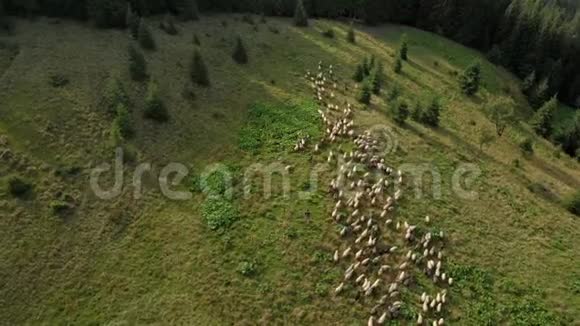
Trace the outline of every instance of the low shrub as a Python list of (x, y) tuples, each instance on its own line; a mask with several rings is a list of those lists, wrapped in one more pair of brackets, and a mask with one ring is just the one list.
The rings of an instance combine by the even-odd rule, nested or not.
[(57, 88), (63, 87), (69, 84), (70, 80), (65, 76), (64, 75), (59, 73), (56, 73), (49, 76), (49, 82), (52, 87)]
[(565, 201), (565, 205), (568, 211), (577, 216), (580, 216), (580, 191), (577, 191), (576, 193), (572, 195)]
[(532, 155), (534, 152), (534, 143), (532, 139), (528, 137), (529, 138), (526, 138), (520, 142), (519, 146), (523, 153), (527, 155)]
[(32, 189), (32, 185), (30, 183), (23, 179), (17, 176), (14, 176), (8, 179), (8, 190), (11, 195), (15, 197), (23, 197), (29, 193)]
[(330, 28), (322, 32), (322, 35), (325, 37), (330, 38), (334, 38), (335, 36), (335, 34), (334, 29)]
[(230, 202), (220, 197), (216, 197), (210, 196), (205, 201), (202, 207), (202, 214), (208, 226), (212, 230), (228, 229), (238, 218), (238, 213), (235, 209)]
[(243, 261), (238, 265), (237, 272), (244, 276), (249, 277), (250, 277), (254, 276), (258, 274), (258, 266), (256, 262), (250, 261)]

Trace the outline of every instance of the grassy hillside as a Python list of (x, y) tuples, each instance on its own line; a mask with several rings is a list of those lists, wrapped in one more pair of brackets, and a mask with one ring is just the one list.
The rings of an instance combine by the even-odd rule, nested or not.
[[(127, 65), (128, 34), (124, 31), (99, 30), (71, 22), (17, 21), (15, 35), (0, 37), (5, 46), (0, 48), (0, 297), (0, 318), (7, 324), (269, 324), (320, 324), (361, 325), (368, 320), (369, 303), (332, 293), (344, 274), (330, 259), (341, 241), (330, 216), (334, 204), (326, 192), (331, 173), (323, 172), (321, 186), (307, 199), (297, 197), (297, 191), (304, 190), (313, 166), (326, 161), (326, 154), (292, 152), (295, 141), (308, 134), (315, 140), (324, 132), (304, 72), (315, 71), (319, 61), (333, 65), (341, 83), (337, 96), (354, 104), (357, 90), (351, 77), (357, 64), (371, 54), (384, 63), (387, 74), (386, 90), (367, 108), (355, 105), (356, 129), (362, 131), (377, 125), (391, 126), (399, 148), (384, 155), (389, 165), (427, 164), (441, 172), (442, 192), (438, 199), (431, 195), (428, 177), (421, 198), (410, 195), (402, 201), (397, 218), (419, 224), (427, 214), (433, 218), (432, 226), (447, 233), (447, 263), (456, 282), (450, 289), (450, 310), (445, 313), (448, 323), (462, 325), (515, 325), (580, 324), (580, 221), (561, 207), (560, 199), (580, 188), (580, 165), (563, 155), (557, 156), (551, 144), (535, 137), (526, 122), (533, 112), (523, 104), (517, 81), (505, 71), (495, 67), (475, 52), (436, 35), (400, 26), (386, 26), (357, 30), (357, 44), (346, 43), (347, 26), (329, 21), (312, 21), (311, 28), (297, 29), (287, 20), (269, 18), (266, 23), (247, 24), (237, 15), (204, 17), (199, 23), (177, 23), (179, 34), (171, 37), (157, 28), (158, 20), (150, 21), (159, 50), (146, 53), (150, 75), (157, 82), (171, 118), (165, 125), (143, 119), (145, 84), (130, 81)], [(137, 152), (137, 162), (151, 162), (154, 171), (145, 174), (143, 198), (134, 199), (131, 179), (136, 163), (128, 163), (122, 197), (106, 201), (96, 198), (88, 186), (91, 169), (114, 158), (109, 134), (112, 118), (100, 104), (108, 75), (119, 71), (131, 101), (131, 119), (136, 133), (129, 143)], [(208, 164), (221, 163), (233, 172), (234, 195), (226, 204), (232, 210), (233, 224), (225, 230), (211, 230), (202, 212), (209, 209), (207, 196), (199, 191), (195, 182)], [(386, 93), (396, 86), (411, 105), (439, 94), (444, 108), (440, 128), (428, 128), (411, 121), (404, 127), (394, 124)], [(275, 178), (274, 196), (267, 199), (260, 195), (243, 196), (243, 171), (253, 163), (292, 165), (290, 198), (283, 195), (282, 181)], [(510, 95), (518, 102), (517, 120), (503, 136), (482, 151), (478, 145), (480, 130), (495, 130), (482, 108), (490, 99)], [(180, 187), (194, 191), (193, 200), (171, 201), (162, 196), (157, 182), (159, 169), (169, 162), (182, 162), (193, 172)], [(200, 41), (200, 50), (209, 67), (212, 88), (194, 88), (195, 100), (183, 97), (183, 89), (189, 86), (188, 71), (196, 34)], [(455, 76), (477, 56), (483, 61), (484, 89), (470, 99), (459, 92)], [(462, 162), (476, 164), (482, 174), (466, 186), (478, 192), (477, 200), (460, 199), (452, 190), (453, 175)], [(5, 189), (9, 178), (17, 175), (33, 183), (33, 190), (27, 199), (14, 199)], [(391, 71), (401, 34), (408, 34), (410, 59), (399, 76)], [(249, 54), (248, 65), (236, 65), (230, 55), (237, 35), (242, 35)], [(523, 156), (518, 145), (525, 136), (535, 140), (535, 155)], [(57, 73), (71, 81), (65, 87), (55, 88), (48, 81)], [(323, 36), (321, 32), (331, 27), (336, 31), (334, 40)], [(54, 211), (60, 201), (72, 206), (64, 212)], [(414, 314), (421, 306), (410, 301), (409, 310)], [(422, 282), (408, 294), (420, 294)]]

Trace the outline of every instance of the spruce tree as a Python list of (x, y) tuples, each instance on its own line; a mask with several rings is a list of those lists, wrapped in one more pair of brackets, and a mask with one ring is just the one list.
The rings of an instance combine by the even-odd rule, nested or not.
[(137, 13), (133, 12), (131, 6), (129, 5), (127, 12), (126, 23), (129, 30), (130, 35), (134, 40), (138, 39), (139, 33), (139, 28), (141, 19), (138, 15)]
[(365, 77), (364, 73), (364, 69), (362, 64), (358, 64), (356, 68), (355, 74), (353, 75), (353, 79), (355, 82), (359, 82), (359, 83), (363, 81)]
[(303, 0), (297, 0), (297, 2), (294, 15), (294, 25), (298, 27), (306, 27), (309, 25), (308, 20), (308, 18), (305, 7), (304, 8)]
[(371, 79), (372, 92), (376, 95), (379, 95), (382, 87), (383, 82), (382, 73), (378, 65), (372, 72)]
[(233, 60), (239, 64), (245, 64), (248, 62), (248, 58), (246, 50), (242, 40), (240, 36), (238, 36), (236, 42), (235, 48), (231, 58), (235, 59)]
[(433, 97), (429, 105), (423, 112), (420, 119), (422, 123), (432, 127), (438, 127), (440, 122), (441, 107), (441, 103), (438, 97)]
[(129, 57), (129, 69), (131, 77), (134, 81), (144, 81), (147, 77), (147, 70), (146, 61), (142, 53), (138, 50), (131, 44), (128, 49)]
[(527, 96), (530, 96), (534, 86), (536, 82), (536, 73), (534, 69), (523, 81), (521, 88), (523, 94)]
[(140, 19), (138, 34), (138, 39), (139, 43), (143, 49), (150, 50), (155, 50), (156, 46), (153, 37), (149, 28), (144, 20), (145, 19)]
[(372, 93), (371, 86), (368, 80), (363, 83), (363, 84), (360, 92), (358, 96), (358, 100), (359, 102), (364, 104), (369, 105), (371, 101)]
[(207, 87), (210, 86), (210, 83), (208, 70), (203, 58), (197, 49), (195, 49), (190, 68), (190, 76), (192, 81), (198, 85)]
[(397, 56), (395, 60), (394, 66), (393, 68), (395, 73), (400, 74), (402, 71), (402, 64), (403, 66), (402, 59), (401, 60), (400, 56)]
[(116, 116), (114, 122), (114, 126), (118, 131), (119, 135), (124, 139), (128, 139), (132, 136), (133, 132), (131, 125), (130, 117), (129, 112), (127, 108), (123, 103), (119, 103), (116, 110)]
[(399, 51), (399, 55), (402, 60), (407, 61), (408, 57), (408, 46), (406, 33), (405, 35), (404, 33), (401, 39), (401, 42)]
[(534, 89), (529, 97), (529, 101), (531, 105), (534, 109), (538, 109), (539, 108), (549, 99), (549, 94), (548, 96), (549, 89), (548, 80), (544, 77)]
[(459, 78), (459, 82), (463, 93), (470, 96), (475, 94), (479, 90), (481, 79), (481, 65), (479, 61), (476, 61), (469, 65)]
[(394, 103), (394, 108), (393, 106), (394, 112), (394, 121), (401, 125), (405, 123), (408, 118), (410, 114), (409, 107), (408, 109), (408, 105), (405, 100), (401, 100)]
[(553, 116), (556, 111), (558, 107), (558, 101), (556, 97), (552, 97), (549, 101), (544, 104), (533, 116), (531, 124), (535, 132), (539, 135), (546, 138), (550, 136), (553, 130), (552, 125)]
[(151, 80), (148, 86), (147, 96), (145, 102), (144, 117), (150, 119), (154, 120), (158, 122), (165, 122), (169, 119), (169, 115), (165, 106), (160, 97), (157, 84)]
[(356, 43), (356, 36), (353, 24), (351, 23), (347, 32), (347, 40), (348, 42), (353, 44)]
[(128, 107), (129, 103), (129, 98), (121, 82), (119, 77), (116, 73), (112, 73), (109, 77), (106, 84), (102, 103), (104, 108), (108, 113), (113, 114), (116, 112), (119, 105), (123, 105), (124, 107)]

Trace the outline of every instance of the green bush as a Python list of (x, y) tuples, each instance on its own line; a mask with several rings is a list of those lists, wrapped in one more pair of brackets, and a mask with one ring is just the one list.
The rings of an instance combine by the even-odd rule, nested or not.
[(157, 84), (151, 80), (148, 87), (148, 91), (145, 103), (144, 117), (150, 119), (154, 120), (158, 122), (165, 122), (169, 120), (169, 115), (165, 106), (160, 97)]
[(54, 200), (50, 202), (50, 208), (53, 214), (58, 215), (63, 214), (71, 210), (73, 207), (72, 205), (64, 201), (58, 200)]
[(577, 216), (580, 216), (580, 191), (577, 191), (577, 192), (569, 197), (565, 202), (566, 208), (573, 214)]
[(147, 65), (144, 57), (142, 53), (137, 50), (133, 45), (130, 45), (128, 49), (129, 59), (129, 69), (132, 80), (137, 81), (143, 81), (148, 78), (147, 71)]
[(244, 64), (248, 63), (248, 56), (244, 45), (242, 39), (238, 35), (236, 42), (235, 48), (232, 57), (236, 63), (240, 64)]
[(523, 153), (527, 155), (532, 155), (534, 152), (534, 143), (532, 139), (530, 138), (526, 138), (520, 142), (519, 146)]
[(203, 58), (198, 50), (195, 50), (190, 67), (190, 76), (192, 81), (197, 84), (206, 87), (210, 86), (210, 83), (208, 70)]
[(258, 267), (256, 262), (247, 261), (243, 261), (238, 265), (237, 272), (244, 276), (249, 277), (250, 277), (254, 276), (258, 274)]
[(23, 197), (29, 193), (32, 189), (32, 185), (30, 183), (20, 177), (14, 176), (8, 179), (8, 191), (12, 196), (17, 197)]
[(202, 207), (202, 214), (206, 222), (210, 229), (215, 230), (222, 229), (226, 229), (230, 227), (238, 218), (238, 214), (230, 202), (220, 197), (209, 196), (205, 201)]
[(478, 60), (469, 65), (459, 78), (460, 87), (463, 93), (470, 96), (475, 94), (479, 89), (481, 81), (481, 64)]
[(49, 82), (52, 87), (56, 88), (60, 88), (65, 86), (69, 84), (69, 79), (65, 76), (64, 75), (59, 73), (54, 73), (56, 74), (51, 74), (49, 77)]
[(328, 38), (332, 38), (331, 39), (335, 37), (335, 33), (333, 28), (329, 28), (323, 32), (322, 33), (323, 36)]

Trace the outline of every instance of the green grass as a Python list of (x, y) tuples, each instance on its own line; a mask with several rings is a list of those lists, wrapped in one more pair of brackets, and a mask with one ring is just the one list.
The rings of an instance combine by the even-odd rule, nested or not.
[[(0, 284), (0, 318), (8, 324), (257, 324), (362, 324), (368, 319), (368, 306), (348, 297), (331, 295), (343, 272), (328, 259), (340, 242), (336, 228), (328, 219), (332, 204), (325, 192), (331, 173), (322, 172), (320, 186), (307, 197), (296, 196), (296, 191), (306, 190), (313, 165), (325, 162), (325, 156), (291, 151), (297, 139), (310, 134), (313, 144), (322, 132), (309, 86), (302, 77), (306, 70), (315, 70), (319, 60), (334, 65), (340, 80), (349, 81), (348, 92), (341, 87), (337, 97), (355, 103), (356, 92), (350, 79), (358, 62), (372, 54), (385, 64), (387, 76), (386, 90), (366, 109), (356, 108), (356, 126), (361, 130), (380, 124), (391, 127), (400, 147), (385, 158), (393, 167), (406, 163), (431, 164), (442, 174), (441, 198), (433, 198), (429, 192), (432, 179), (426, 176), (423, 197), (404, 199), (398, 216), (418, 224), (426, 214), (433, 217), (433, 228), (449, 235), (446, 251), (454, 265), (451, 310), (445, 318), (452, 324), (555, 324), (558, 319), (569, 326), (579, 322), (578, 255), (580, 248), (579, 221), (558, 202), (580, 186), (580, 170), (577, 162), (553, 157), (554, 146), (533, 136), (526, 124), (518, 122), (482, 153), (477, 145), (479, 130), (493, 128), (482, 108), (491, 99), (511, 93), (522, 104), (516, 79), (483, 60), (484, 89), (473, 99), (460, 95), (453, 71), (461, 72), (479, 54), (433, 34), (400, 26), (386, 26), (357, 30), (357, 45), (346, 43), (347, 24), (313, 20), (310, 29), (295, 29), (289, 20), (270, 18), (256, 30), (233, 15), (216, 15), (194, 23), (178, 23), (179, 35), (171, 36), (152, 28), (159, 51), (146, 54), (150, 72), (160, 86), (160, 93), (172, 119), (163, 126), (143, 119), (145, 85), (131, 82), (126, 62), (127, 36), (124, 31), (97, 30), (71, 22), (54, 25), (43, 19), (34, 22), (17, 21), (17, 34), (1, 38), (20, 45), (17, 57), (8, 59), (0, 49), (0, 153), (9, 148), (12, 158), (0, 164), (0, 182), (15, 174), (35, 184), (31, 200), (14, 200), (3, 188), (0, 192)], [(136, 164), (126, 165), (126, 186), (121, 197), (111, 201), (99, 201), (88, 189), (90, 169), (103, 162), (112, 163), (113, 153), (108, 142), (112, 118), (100, 104), (111, 72), (118, 72), (129, 98), (135, 137), (126, 145), (135, 148), (137, 162), (152, 162), (153, 172), (144, 174), (142, 199), (133, 199), (130, 179)], [(156, 172), (168, 162), (182, 162), (193, 169), (186, 181), (203, 175), (205, 164), (222, 163), (232, 172), (234, 189), (232, 199), (208, 200), (203, 192), (194, 191), (192, 201), (167, 201), (159, 192)], [(403, 128), (394, 124), (389, 113), (388, 91), (396, 85), (409, 103), (439, 94), (443, 105), (440, 128), (429, 128), (410, 121)], [(243, 170), (255, 164), (293, 167), (289, 180), (293, 192), (285, 198), (281, 174), (274, 174), (272, 196), (266, 200), (260, 192), (263, 175), (251, 179), (252, 193), (245, 197)], [(474, 163), (482, 170), (471, 186), (478, 191), (478, 201), (459, 199), (452, 190), (454, 170), (462, 163)], [(189, 85), (188, 64), (194, 49), (193, 33), (201, 40), (200, 50), (208, 64), (212, 86), (209, 90)], [(404, 64), (402, 76), (392, 73), (393, 56), (402, 33), (408, 34), (410, 62)], [(241, 67), (230, 59), (236, 34), (244, 34), (250, 64)], [(63, 218), (52, 214), (50, 203), (65, 200), (74, 202), (74, 209)], [(523, 159), (517, 144), (525, 137), (535, 137), (535, 156)], [(65, 87), (52, 88), (48, 78), (57, 71), (71, 81)], [(551, 191), (550, 199), (529, 189), (531, 184), (543, 184)], [(518, 121), (527, 121), (531, 110), (523, 106), (517, 113)], [(186, 86), (195, 91), (195, 101), (182, 95)], [(210, 188), (223, 192), (219, 180), (210, 179)], [(330, 27), (336, 32), (333, 40), (321, 34)], [(411, 303), (405, 309), (409, 315), (421, 308)], [(404, 295), (415, 297), (419, 286)], [(522, 161), (519, 169), (512, 168), (515, 159)], [(102, 184), (110, 184), (112, 175), (106, 175)]]

